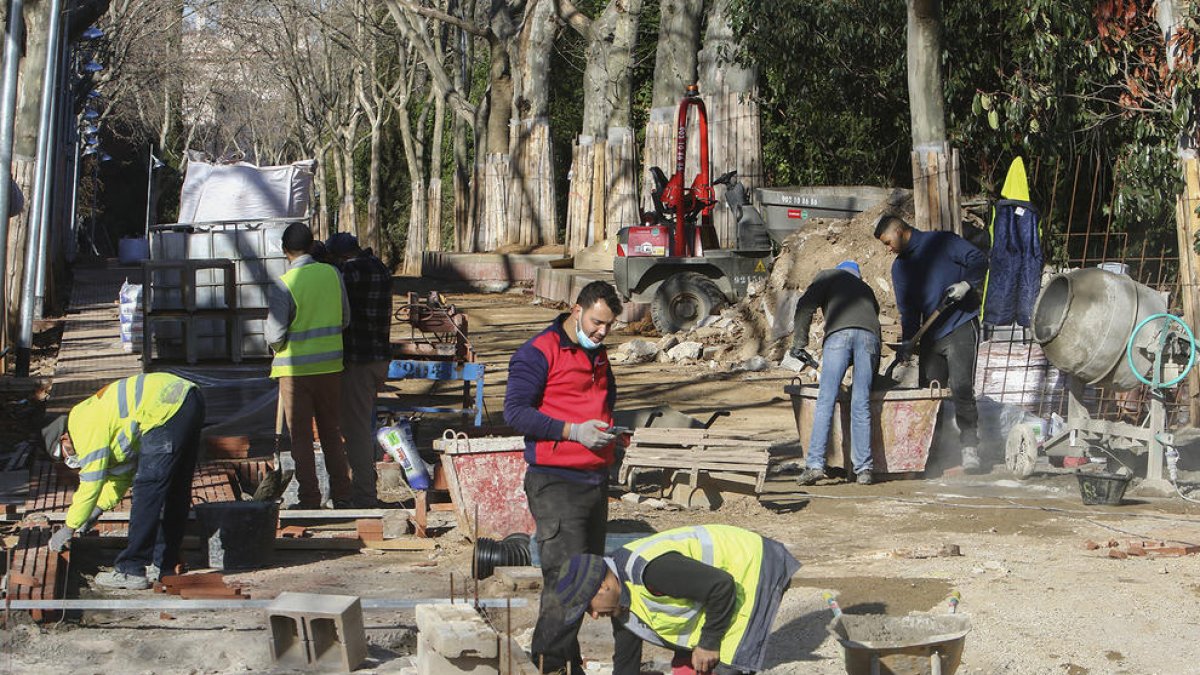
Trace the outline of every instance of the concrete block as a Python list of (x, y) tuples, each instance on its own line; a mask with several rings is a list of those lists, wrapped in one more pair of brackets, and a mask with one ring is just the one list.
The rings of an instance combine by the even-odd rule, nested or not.
[(270, 642), (272, 657), (281, 663), (327, 671), (335, 668), (349, 672), (366, 660), (367, 650), (360, 599), (353, 596), (284, 592), (267, 608), (266, 613), (271, 634)]
[(421, 637), (427, 640), (429, 645), (441, 655), (448, 658), (471, 658), (494, 659), (498, 653), (496, 633), (470, 605), (466, 604), (448, 605), (419, 605), (416, 609), (418, 630)]
[(496, 567), (493, 575), (510, 590), (536, 590), (542, 587), (543, 575), (540, 569), (532, 566), (520, 566), (516, 567)]
[[(499, 665), (496, 658), (461, 657), (457, 658), (450, 658), (438, 653), (425, 633), (421, 632), (418, 636), (417, 665), (418, 675), (461, 675), (465, 673), (472, 675), (499, 675)], [(497, 638), (493, 636), (492, 643), (496, 644)]]

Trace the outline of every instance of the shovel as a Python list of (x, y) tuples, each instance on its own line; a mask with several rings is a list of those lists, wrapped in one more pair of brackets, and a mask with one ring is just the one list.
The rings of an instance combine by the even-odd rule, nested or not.
[[(949, 307), (954, 304), (947, 293), (943, 295), (938, 305), (922, 324), (911, 340), (912, 350), (915, 351), (924, 335)], [(901, 360), (899, 352), (886, 370), (883, 376), (884, 380), (888, 382), (888, 386), (894, 386), (901, 384), (892, 376), (898, 365), (911, 359), (911, 353), (908, 358)], [(888, 342), (888, 346), (894, 349), (900, 348), (901, 342)]]
[(274, 469), (266, 475), (257, 487), (253, 496), (253, 501), (275, 502), (281, 499), (294, 474), (294, 471), (281, 471), (281, 452), (283, 425), (284, 421), (282, 395), (280, 391), (277, 395), (277, 402), (274, 441), (273, 455), (274, 461)]

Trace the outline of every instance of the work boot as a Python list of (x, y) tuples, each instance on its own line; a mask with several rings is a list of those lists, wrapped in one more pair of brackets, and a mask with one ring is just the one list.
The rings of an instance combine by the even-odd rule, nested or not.
[(874, 483), (872, 471), (866, 470), (857, 474), (856, 479), (856, 483), (859, 485), (870, 485)]
[(148, 582), (152, 584), (159, 582), (161, 575), (161, 570), (157, 565), (151, 564), (146, 566), (146, 572), (145, 576)]
[(96, 585), (111, 589), (142, 590), (148, 589), (151, 585), (146, 576), (138, 576), (126, 574), (115, 570), (108, 572), (101, 572), (95, 576), (94, 581)]
[(979, 470), (981, 465), (976, 447), (972, 446), (966, 446), (962, 448), (961, 465), (965, 472), (975, 472)]
[(826, 479), (827, 475), (823, 469), (813, 468), (806, 468), (802, 474), (797, 479), (798, 486), (809, 486), (817, 484), (818, 482)]

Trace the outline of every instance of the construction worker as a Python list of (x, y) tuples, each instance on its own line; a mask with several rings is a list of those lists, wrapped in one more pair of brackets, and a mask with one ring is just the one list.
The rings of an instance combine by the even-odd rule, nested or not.
[(781, 543), (744, 529), (726, 525), (703, 525), (674, 529), (634, 541), (616, 550), (610, 558), (588, 553), (573, 555), (548, 584), (549, 605), (541, 611), (563, 627), (579, 621), (585, 611), (594, 618), (611, 617), (614, 635), (613, 675), (638, 675), (641, 671), (643, 641), (674, 649), (673, 673), (747, 673), (762, 670), (770, 630), (783, 594), (800, 565)]
[[(892, 267), (893, 286), (902, 327), (902, 341), (897, 356), (903, 360), (911, 356), (915, 348), (919, 354), (920, 385), (924, 387), (935, 381), (950, 387), (960, 434), (962, 468), (969, 472), (979, 470), (978, 441), (978, 416), (974, 390), (974, 378), (979, 337), (979, 295), (988, 267), (986, 254), (953, 232), (939, 231), (924, 232), (915, 229), (899, 217), (885, 214), (877, 220), (874, 234), (896, 257)], [(932, 318), (938, 315), (923, 335), (919, 345), (913, 345), (912, 340), (924, 322)]]
[[(606, 531), (608, 471), (614, 460), (615, 435), (609, 432), (617, 389), (603, 342), (623, 307), (612, 286), (599, 280), (584, 286), (570, 312), (561, 315), (546, 329), (517, 349), (510, 361), (504, 411), (506, 422), (526, 438), (525, 458), (528, 464), (524, 485), (530, 509), (536, 523), (536, 538), (544, 572), (559, 567), (577, 553), (603, 554)], [(536, 624), (531, 646), (535, 661), (548, 673), (568, 668), (582, 673), (582, 664), (577, 637), (578, 621), (566, 631), (556, 630), (542, 615)]]
[(818, 272), (797, 303), (791, 356), (811, 365), (816, 361), (806, 350), (813, 314), (820, 307), (825, 322), (817, 402), (806, 457), (806, 469), (797, 480), (801, 486), (812, 485), (825, 478), (826, 453), (835, 403), (847, 369), (853, 364), (853, 376), (850, 407), (853, 470), (858, 484), (867, 485), (873, 483), (872, 468), (870, 396), (874, 376), (878, 368), (881, 344), (878, 302), (871, 287), (861, 280), (861, 270), (856, 262), (847, 260), (830, 269)]
[(379, 454), (374, 436), (376, 396), (385, 383), (391, 357), (390, 334), (392, 311), (392, 276), (390, 270), (370, 251), (361, 249), (355, 236), (348, 233), (336, 233), (326, 241), (326, 250), (342, 276), (350, 307), (350, 323), (343, 333), (342, 415), (341, 424), (346, 454), (351, 472), (353, 489), (352, 502), (356, 508), (373, 508), (378, 507), (376, 461)]
[(140, 590), (148, 588), (164, 569), (171, 573), (181, 560), (180, 550), (190, 506), (191, 488), (206, 404), (197, 385), (167, 373), (151, 373), (118, 380), (73, 407), (68, 415), (60, 416), (42, 430), (46, 448), (52, 457), (79, 471), (79, 483), (63, 526), (52, 535), (50, 547), (57, 552), (67, 547), (75, 532), (87, 532), (103, 512), (117, 507), (132, 484), (135, 497), (131, 508), (127, 546), (116, 558), (114, 571), (98, 573), (94, 583), (109, 588)]
[(315, 418), (328, 475), (330, 496), (336, 509), (351, 507), (351, 479), (341, 435), (341, 379), (343, 368), (343, 331), (352, 316), (340, 274), (331, 265), (315, 262), (309, 253), (313, 244), (313, 237), (308, 225), (293, 221), (282, 234), (282, 247), (289, 262), (289, 268), (269, 290), (265, 338), (275, 353), (269, 376), (278, 379), (282, 410), (289, 432), (299, 494), (298, 509), (321, 509), (321, 494), (315, 466), (313, 422)]

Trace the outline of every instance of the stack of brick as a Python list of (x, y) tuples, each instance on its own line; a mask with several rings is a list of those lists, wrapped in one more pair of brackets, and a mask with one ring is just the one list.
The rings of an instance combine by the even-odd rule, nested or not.
[(173, 575), (163, 576), (154, 586), (155, 591), (179, 596), (184, 599), (250, 599), (249, 593), (243, 594), (243, 588), (228, 585), (221, 573), (203, 573), (188, 575)]
[(467, 672), (473, 675), (536, 675), (538, 671), (525, 653), (510, 636), (503, 635), (491, 627), (469, 603), (417, 605), (416, 618), (418, 630), (417, 675), (460, 675)]
[(356, 530), (358, 538), (365, 544), (373, 542), (379, 542), (384, 540), (384, 524), (382, 519), (376, 518), (356, 519)]
[[(66, 567), (66, 555), (50, 551), (49, 542), (52, 533), (49, 527), (31, 527), (19, 529), (16, 542), (8, 552), (8, 597), (12, 599), (41, 600), (61, 599), (65, 587), (65, 579), (63, 573)], [(60, 612), (47, 610), (32, 610), (32, 617), (38, 621), (50, 621), (59, 619)]]

